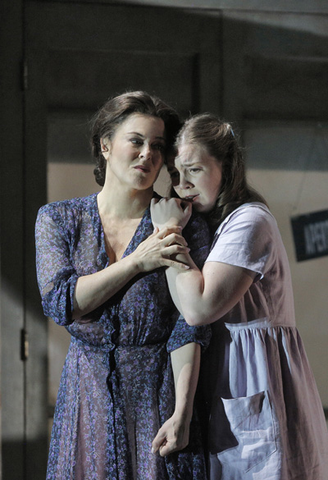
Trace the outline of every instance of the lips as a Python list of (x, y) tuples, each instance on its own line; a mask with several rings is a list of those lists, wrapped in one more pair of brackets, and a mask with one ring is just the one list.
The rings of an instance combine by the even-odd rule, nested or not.
[(133, 168), (140, 171), (144, 173), (149, 173), (150, 171), (151, 170), (147, 167), (143, 165), (137, 165)]
[(195, 199), (195, 198), (199, 196), (199, 194), (195, 194), (197, 195), (189, 195), (185, 197), (184, 196), (184, 200), (191, 201), (192, 203)]

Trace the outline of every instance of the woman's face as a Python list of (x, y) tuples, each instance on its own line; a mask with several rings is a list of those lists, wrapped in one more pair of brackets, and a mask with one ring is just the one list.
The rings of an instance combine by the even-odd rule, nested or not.
[(102, 150), (103, 155), (107, 161), (106, 176), (106, 180), (110, 181), (112, 187), (116, 182), (120, 187), (124, 187), (136, 189), (147, 189), (152, 187), (159, 173), (164, 161), (165, 148), (166, 144), (165, 137), (165, 126), (163, 120), (159, 118), (141, 114), (132, 114), (120, 125), (117, 128), (111, 140), (105, 138), (101, 140)]
[(209, 212), (215, 205), (220, 189), (222, 181), (222, 164), (214, 157), (208, 154), (206, 148), (198, 145), (186, 144), (179, 145), (178, 154), (174, 160), (174, 165), (172, 160), (169, 162), (168, 167), (174, 189), (180, 198), (191, 201), (195, 210), (199, 212)]

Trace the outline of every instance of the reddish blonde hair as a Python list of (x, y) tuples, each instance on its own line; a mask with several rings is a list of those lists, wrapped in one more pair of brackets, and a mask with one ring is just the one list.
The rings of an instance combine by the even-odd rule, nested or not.
[(177, 137), (176, 144), (177, 149), (183, 144), (190, 144), (199, 145), (205, 148), (209, 155), (217, 159), (222, 166), (222, 183), (215, 207), (212, 210), (208, 215), (208, 219), (213, 228), (216, 228), (231, 212), (244, 203), (257, 201), (266, 204), (266, 202), (262, 196), (252, 188), (248, 184), (246, 176), (245, 165), (242, 150), (236, 135), (229, 123), (225, 122), (213, 114), (207, 113), (196, 115), (187, 120), (180, 131)]

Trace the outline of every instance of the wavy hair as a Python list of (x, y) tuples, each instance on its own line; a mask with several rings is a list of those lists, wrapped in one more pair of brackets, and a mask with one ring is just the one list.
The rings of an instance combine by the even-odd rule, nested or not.
[(91, 121), (91, 143), (92, 153), (96, 160), (96, 166), (94, 170), (95, 179), (98, 184), (103, 186), (105, 181), (106, 161), (102, 154), (100, 140), (107, 137), (110, 140), (113, 136), (118, 126), (122, 124), (130, 115), (137, 113), (151, 116), (159, 118), (163, 120), (165, 126), (166, 140), (166, 152), (169, 152), (172, 148), (181, 124), (177, 112), (157, 97), (149, 94), (143, 91), (130, 91), (109, 99), (99, 110)]
[(231, 212), (244, 203), (257, 201), (266, 204), (265, 200), (258, 192), (248, 185), (242, 149), (240, 146), (238, 139), (230, 124), (222, 120), (215, 115), (208, 113), (195, 115), (186, 121), (179, 133), (177, 137), (176, 144), (177, 149), (182, 144), (195, 144), (206, 148), (209, 155), (217, 159), (222, 166), (222, 182), (216, 203), (213, 209), (206, 215), (211, 227), (215, 229)]

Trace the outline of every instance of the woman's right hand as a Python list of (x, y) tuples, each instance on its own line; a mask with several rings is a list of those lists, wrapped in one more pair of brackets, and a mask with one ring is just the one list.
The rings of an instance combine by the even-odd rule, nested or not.
[(160, 230), (156, 227), (154, 231), (147, 239), (140, 243), (136, 250), (130, 255), (134, 260), (138, 266), (139, 271), (144, 272), (150, 271), (160, 267), (173, 267), (182, 270), (188, 269), (190, 267), (181, 262), (177, 261), (175, 257), (179, 254), (187, 254), (190, 250), (187, 245), (187, 242), (181, 234), (181, 227), (177, 226), (172, 226), (170, 227), (166, 227)]
[(189, 442), (190, 420), (184, 417), (186, 416), (180, 416), (175, 412), (162, 426), (157, 433), (157, 434), (152, 443), (152, 453), (154, 454), (158, 452), (163, 458), (173, 452), (181, 450), (187, 446)]

